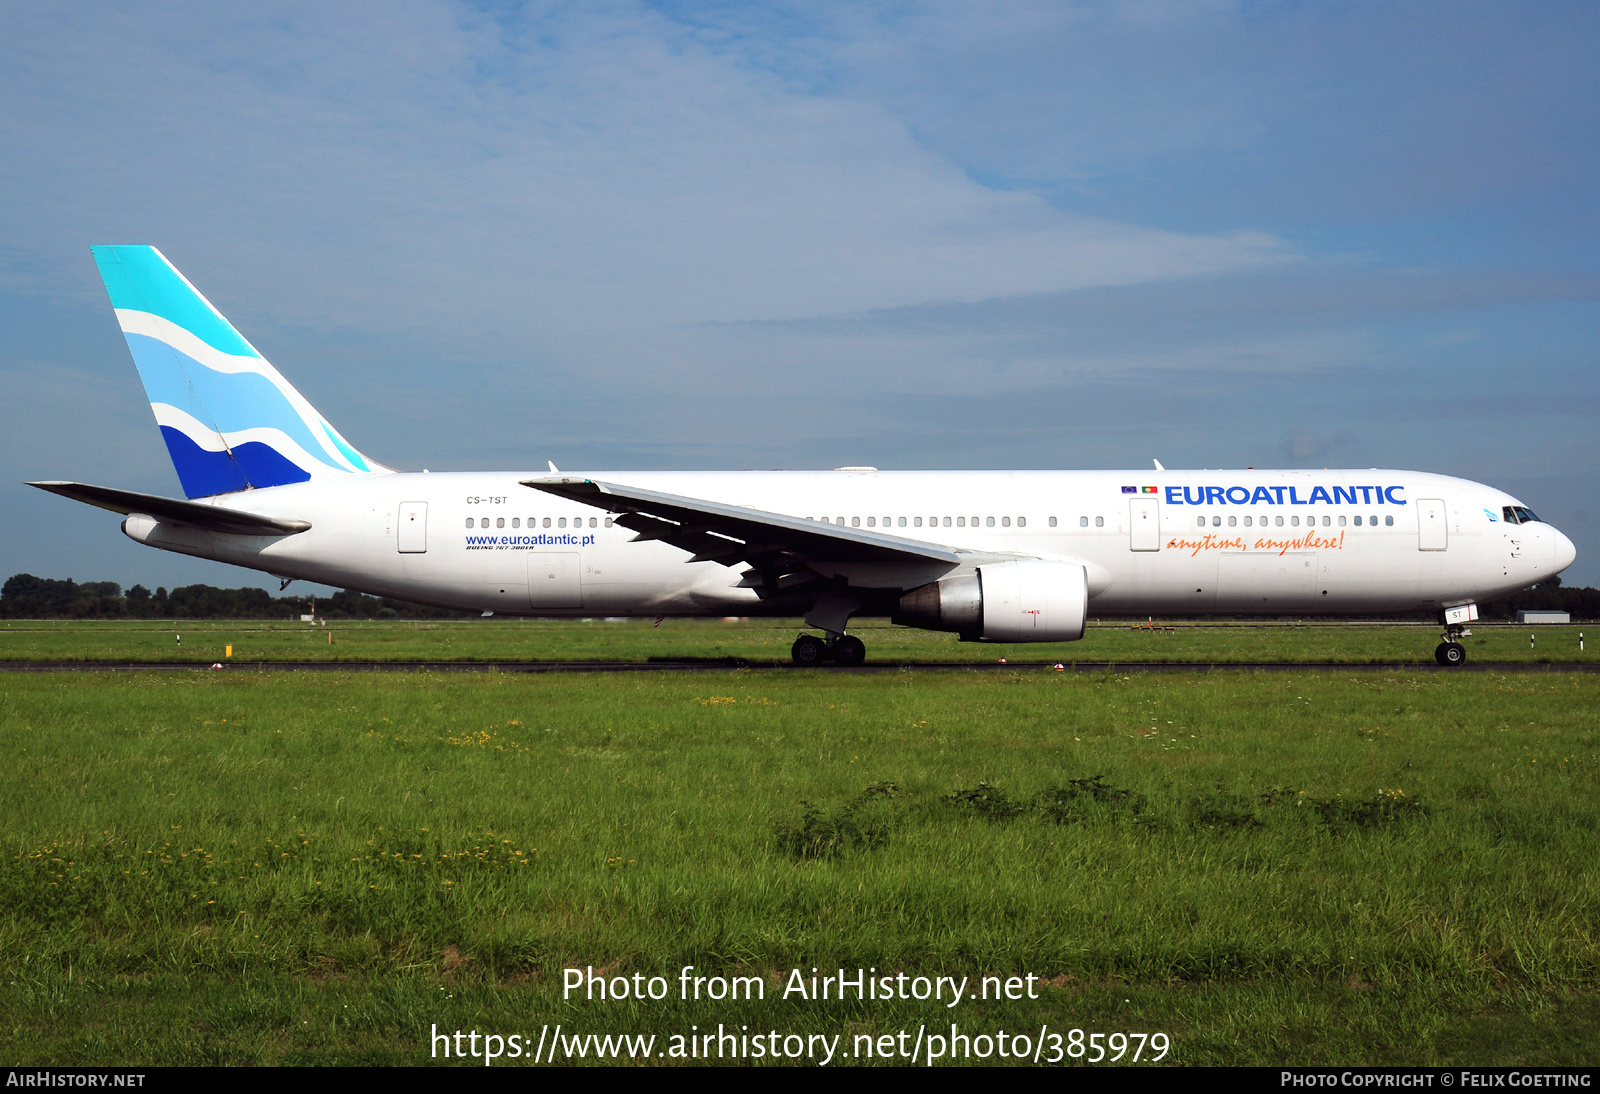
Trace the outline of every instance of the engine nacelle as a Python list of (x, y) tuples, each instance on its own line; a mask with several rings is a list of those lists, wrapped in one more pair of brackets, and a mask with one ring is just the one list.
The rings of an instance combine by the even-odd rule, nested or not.
[(1088, 575), (1082, 564), (1031, 559), (984, 565), (975, 574), (952, 577), (911, 590), (902, 597), (893, 621), (907, 625), (963, 632), (966, 636), (1001, 642), (1049, 642), (1076, 641), (1083, 637), (1087, 617)]
[(1088, 581), (1085, 567), (1078, 564), (1030, 559), (982, 566), (979, 570), (982, 587), (982, 637), (995, 642), (1056, 642), (1080, 640), (1084, 634), (1087, 615)]
[(902, 596), (892, 622), (929, 629), (960, 631), (977, 631), (982, 625), (982, 594), (980, 581), (976, 573), (947, 578), (913, 589)]

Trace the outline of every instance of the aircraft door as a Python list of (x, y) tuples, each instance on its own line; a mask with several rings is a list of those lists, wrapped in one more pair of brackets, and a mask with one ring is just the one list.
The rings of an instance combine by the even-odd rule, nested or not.
[(1444, 501), (1436, 499), (1420, 499), (1414, 501), (1419, 521), (1419, 549), (1423, 551), (1443, 551), (1447, 549), (1448, 536), (1447, 531), (1447, 515)]
[(1142, 551), (1152, 552), (1160, 550), (1160, 533), (1158, 501), (1155, 496), (1130, 499), (1130, 549), (1137, 552)]
[(418, 501), (400, 503), (398, 512), (397, 549), (399, 553), (425, 553), (427, 549), (427, 503)]

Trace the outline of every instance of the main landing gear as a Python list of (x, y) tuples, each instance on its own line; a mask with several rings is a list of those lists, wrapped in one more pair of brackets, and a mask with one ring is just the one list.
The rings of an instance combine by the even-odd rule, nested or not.
[(830, 633), (826, 639), (807, 634), (801, 635), (792, 646), (791, 655), (795, 664), (804, 667), (813, 667), (829, 660), (846, 667), (859, 665), (864, 662), (866, 654), (864, 642), (854, 636)]
[(1461, 624), (1451, 624), (1446, 626), (1443, 642), (1436, 647), (1435, 656), (1437, 663), (1446, 667), (1458, 667), (1464, 665), (1467, 659), (1467, 653), (1459, 639), (1470, 635), (1471, 631)]

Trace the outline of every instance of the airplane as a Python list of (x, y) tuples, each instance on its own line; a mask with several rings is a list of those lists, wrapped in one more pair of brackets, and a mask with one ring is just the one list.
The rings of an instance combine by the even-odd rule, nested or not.
[(867, 651), (849, 620), (872, 616), (994, 643), (1068, 642), (1082, 639), (1093, 615), (1351, 615), (1436, 611), (1445, 631), (1435, 653), (1440, 665), (1460, 666), (1479, 604), (1551, 578), (1576, 559), (1572, 541), (1506, 492), (1460, 478), (1398, 470), (1167, 470), (1156, 460), (1152, 471), (884, 471), (859, 465), (820, 471), (570, 473), (557, 470), (471, 473), (400, 472), (358, 452), (153, 246), (91, 248), (185, 494), (183, 500), (61, 480), (29, 485), (125, 515), (123, 533), (147, 546), (252, 568), (288, 582), (303, 579), (407, 601), (497, 615), (555, 617), (800, 616), (822, 635), (802, 633), (790, 650), (795, 664), (859, 665)]

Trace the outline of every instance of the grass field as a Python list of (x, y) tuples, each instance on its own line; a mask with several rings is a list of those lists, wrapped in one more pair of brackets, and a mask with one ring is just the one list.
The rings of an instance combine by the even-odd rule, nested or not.
[[(702, 621), (562, 621), (486, 619), (462, 622), (394, 623), (337, 622), (327, 625), (251, 622), (66, 622), (10, 621), (0, 624), (0, 660), (224, 661), (230, 644), (234, 661), (507, 661), (635, 661), (653, 657), (741, 658), (753, 665), (789, 663), (789, 646), (804, 628), (799, 620)], [(916, 630), (870, 619), (851, 629), (867, 643), (869, 664), (932, 662), (996, 663), (1001, 656), (1018, 663), (1091, 662), (1233, 662), (1432, 663), (1440, 627), (1429, 625), (1325, 623), (1180, 623), (1148, 630), (1123, 623), (1092, 624), (1083, 642), (1011, 646), (960, 642), (954, 634)], [(1600, 645), (1589, 651), (1584, 626), (1475, 625), (1465, 642), (1471, 660), (1498, 662), (1600, 662)]]
[[(0, 677), (0, 728), (11, 763), (0, 773), (0, 949), (6, 969), (0, 1003), (11, 1063), (427, 1063), (431, 1028), (538, 1037), (546, 1023), (571, 1033), (680, 1035), (717, 1027), (853, 1038), (926, 1030), (1166, 1033), (1169, 1063), (1593, 1063), (1600, 1040), (1596, 681), (1592, 676), (1322, 672), (1169, 676), (932, 671), (870, 676), (751, 670), (611, 676), (464, 674), (49, 674)], [(782, 999), (792, 969), (939, 976), (1035, 977), (1035, 999), (940, 1002)], [(672, 994), (662, 1002), (563, 1000), (563, 968), (592, 966), (610, 976), (661, 976)], [(678, 1000), (680, 969), (763, 978), (763, 1001)]]

